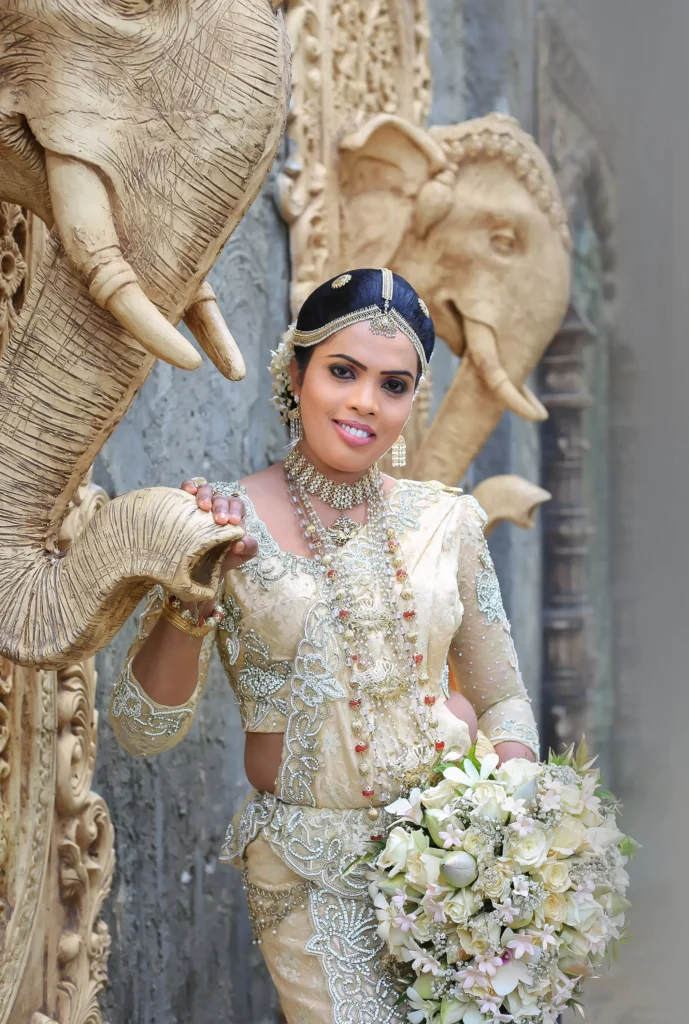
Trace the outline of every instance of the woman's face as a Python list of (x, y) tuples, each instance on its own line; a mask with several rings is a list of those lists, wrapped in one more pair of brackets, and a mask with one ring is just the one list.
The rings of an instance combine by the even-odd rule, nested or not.
[(387, 452), (402, 432), (411, 410), (418, 370), (418, 357), (412, 343), (400, 332), (392, 339), (372, 334), (368, 321), (345, 328), (315, 348), (302, 380), (295, 361), (291, 364), (294, 393), (299, 395), (305, 438), (301, 446), (304, 454), (317, 464), (342, 473), (360, 475)]

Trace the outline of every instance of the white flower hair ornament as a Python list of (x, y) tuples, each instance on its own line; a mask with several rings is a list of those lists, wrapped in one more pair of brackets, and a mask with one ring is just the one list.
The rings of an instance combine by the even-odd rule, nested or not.
[(296, 323), (292, 323), (284, 334), (281, 342), (276, 351), (271, 352), (272, 358), (269, 369), (273, 379), (272, 387), (273, 397), (271, 401), (279, 412), (281, 422), (285, 424), (296, 414), (298, 407), (292, 388), (290, 372), (290, 365), (295, 354), (294, 339)]

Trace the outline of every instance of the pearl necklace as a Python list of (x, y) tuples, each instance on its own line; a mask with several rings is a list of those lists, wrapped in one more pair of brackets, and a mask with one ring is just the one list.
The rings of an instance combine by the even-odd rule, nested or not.
[(285, 459), (285, 471), (292, 474), (302, 490), (317, 497), (326, 504), (337, 510), (353, 508), (369, 500), (377, 492), (379, 484), (379, 473), (376, 465), (372, 466), (361, 479), (352, 484), (341, 482), (337, 483), (329, 479), (307, 460), (298, 448), (294, 448)]
[[(446, 745), (435, 733), (438, 725), (434, 710), (435, 696), (423, 692), (429, 681), (415, 625), (417, 615), (398, 539), (388, 516), (382, 478), (375, 465), (367, 474), (375, 475), (377, 486), (368, 499), (368, 525), (374, 582), (377, 586), (380, 612), (373, 627), (359, 609), (352, 593), (347, 593), (343, 556), (314, 509), (301, 476), (294, 473), (286, 460), (285, 470), (292, 503), (303, 529), (303, 537), (323, 567), (332, 615), (344, 649), (352, 693), (349, 704), (352, 713), (351, 726), (364, 798), (371, 801), (377, 796), (384, 805), (391, 799), (390, 782), (432, 764)], [(408, 742), (399, 737), (394, 714), (390, 714), (388, 706), (394, 699), (407, 699), (420, 732), (420, 742), (409, 749)], [(393, 655), (393, 661), (383, 670), (371, 652), (370, 636), (377, 629), (383, 632)], [(398, 757), (386, 756), (379, 738), (381, 726), (392, 736), (394, 749), (404, 752)], [(368, 815), (373, 822), (378, 818), (379, 810), (371, 803)], [(404, 611), (398, 609), (400, 599), (404, 602)]]

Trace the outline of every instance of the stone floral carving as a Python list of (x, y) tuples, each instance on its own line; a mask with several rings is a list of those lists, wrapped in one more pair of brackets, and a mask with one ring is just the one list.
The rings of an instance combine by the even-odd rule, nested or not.
[[(96, 742), (92, 653), (105, 646), (153, 582), (164, 583), (190, 599), (212, 593), (192, 579), (199, 559), (212, 550), (219, 560), (237, 530), (209, 527), (181, 491), (142, 491), (108, 502), (86, 477), (96, 455), (123, 416), (157, 357), (188, 369), (200, 364), (200, 355), (173, 326), (184, 317), (210, 359), (230, 380), (242, 376), (243, 364), (204, 277), (261, 186), (282, 136), (289, 86), (289, 51), (277, 0), (169, 2), (162, 20), (157, 9), (130, 0), (107, 7), (90, 1), (42, 5), (20, 0), (6, 11), (0, 36), (0, 76), (5, 86), (0, 114), (0, 435), (0, 885), (0, 908), (5, 919), (0, 954), (0, 1024), (96, 1024), (110, 939), (98, 916), (113, 873), (113, 836), (105, 804), (90, 790)], [(41, 222), (54, 227), (43, 254)], [(23, 274), (36, 274), (27, 295)], [(24, 237), (32, 216), (37, 230)]]

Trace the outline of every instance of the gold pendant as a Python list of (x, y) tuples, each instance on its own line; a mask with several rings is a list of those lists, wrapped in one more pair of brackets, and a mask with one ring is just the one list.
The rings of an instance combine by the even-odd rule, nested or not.
[(353, 537), (358, 533), (361, 528), (361, 524), (355, 522), (348, 517), (344, 515), (340, 517), (328, 528), (327, 533), (330, 540), (335, 546), (340, 547), (344, 546)]

